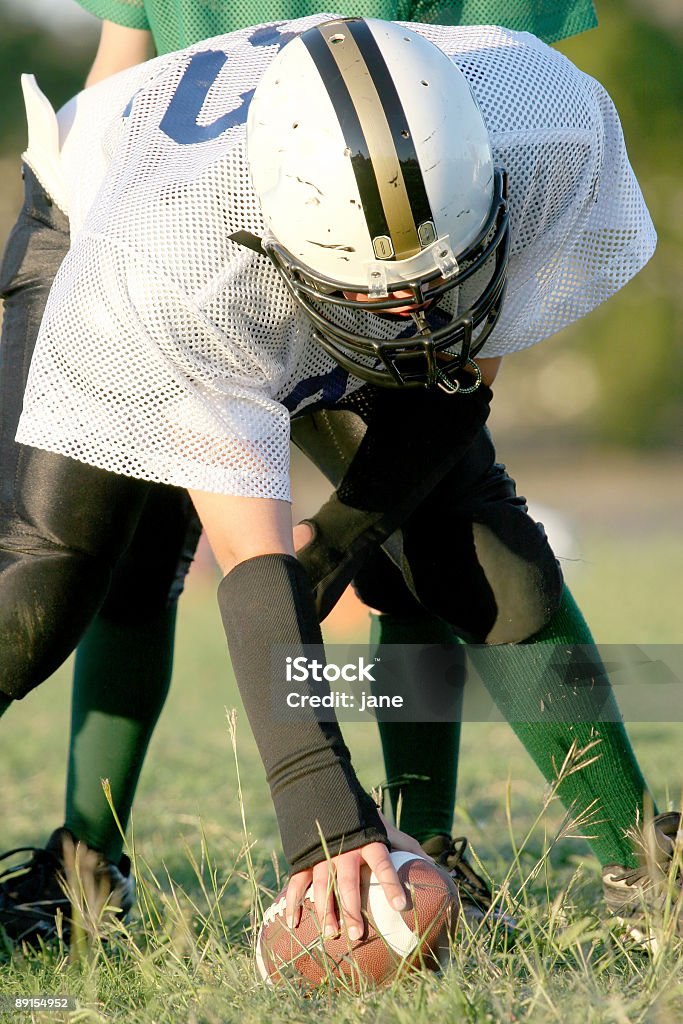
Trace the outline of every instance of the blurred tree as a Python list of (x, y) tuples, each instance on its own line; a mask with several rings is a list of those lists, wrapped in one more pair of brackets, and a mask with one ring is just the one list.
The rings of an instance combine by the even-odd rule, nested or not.
[(581, 413), (582, 433), (595, 440), (641, 447), (680, 445), (683, 435), (683, 222), (683, 134), (681, 123), (683, 100), (683, 32), (664, 28), (649, 20), (645, 3), (620, 0), (598, 0), (599, 29), (563, 43), (560, 47), (576, 64), (605, 84), (620, 113), (629, 153), (658, 232), (659, 244), (651, 263), (617, 296), (567, 333), (567, 341), (592, 362), (600, 382), (592, 405)]

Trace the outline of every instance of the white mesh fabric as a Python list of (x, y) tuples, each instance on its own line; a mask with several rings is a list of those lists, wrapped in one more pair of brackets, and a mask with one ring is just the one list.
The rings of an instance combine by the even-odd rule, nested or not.
[[(447, 48), (470, 81), (491, 135), (495, 162), (508, 170), (511, 224), (511, 254), (507, 295), (501, 318), (480, 354), (486, 357), (499, 356), (533, 345), (587, 314), (621, 288), (648, 261), (655, 247), (657, 237), (627, 156), (618, 115), (603, 87), (533, 36), (486, 27), (458, 29), (457, 49)], [(424, 27), (424, 34), (442, 47), (450, 29)], [(473, 280), (461, 290), (460, 303), (466, 307), (480, 286)]]
[[(332, 402), (359, 385), (317, 346), (308, 324), (267, 259), (230, 241), (229, 234), (242, 228), (260, 235), (264, 229), (248, 177), (244, 151), (244, 124), (250, 92), (276, 51), (277, 33), (297, 32), (327, 17), (317, 16), (293, 23), (240, 31), (165, 57), (117, 77), (115, 88), (92, 90), (69, 138), (70, 208), (78, 236), (53, 288), (34, 359), (18, 439), (116, 472), (214, 492), (288, 498), (288, 415), (320, 399)], [(603, 88), (533, 37), (494, 28), (412, 26), (450, 53), (470, 81), (490, 131), (495, 160), (509, 169), (513, 247), (505, 311), (481, 354), (498, 355), (534, 344), (591, 310), (629, 280), (650, 256), (656, 242), (651, 222), (627, 160), (617, 115)], [(211, 50), (228, 54), (195, 116), (193, 109), (201, 76), (187, 72), (193, 56)], [(359, 314), (377, 336), (393, 336), (394, 327), (368, 314)], [(105, 151), (109, 168), (103, 183), (89, 169), (100, 165)], [(474, 281), (460, 290), (461, 307), (478, 289)], [(121, 112), (134, 92), (132, 107), (122, 120)], [(81, 227), (81, 207), (93, 203)]]

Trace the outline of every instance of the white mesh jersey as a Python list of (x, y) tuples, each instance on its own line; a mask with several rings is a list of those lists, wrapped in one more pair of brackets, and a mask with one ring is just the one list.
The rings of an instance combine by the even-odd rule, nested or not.
[[(316, 402), (333, 403), (360, 385), (317, 346), (304, 315), (295, 306), (267, 258), (229, 239), (240, 228), (261, 235), (263, 226), (245, 160), (245, 122), (249, 101), (265, 67), (291, 35), (331, 16), (321, 16), (243, 30), (159, 58), (83, 94), (92, 116), (81, 118), (81, 138), (68, 137), (70, 210), (77, 236), (52, 290), (32, 367), (18, 439), (118, 473), (219, 493), (288, 499), (289, 416)], [(602, 87), (534, 37), (494, 27), (410, 26), (449, 54), (469, 80), (488, 127), (496, 163), (509, 172), (512, 234), (508, 292), (503, 314), (481, 355), (496, 356), (532, 345), (589, 312), (627, 282), (649, 258), (656, 242), (653, 227), (628, 161), (617, 113)], [(377, 331), (395, 329), (371, 314), (356, 314), (373, 321)]]

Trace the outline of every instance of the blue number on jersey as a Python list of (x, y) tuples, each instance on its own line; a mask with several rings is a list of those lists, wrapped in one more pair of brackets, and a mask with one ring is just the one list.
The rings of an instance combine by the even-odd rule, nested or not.
[(277, 28), (286, 23), (281, 22), (274, 24), (266, 25), (256, 29), (249, 35), (249, 41), (252, 46), (259, 47), (267, 47), (273, 45), (278, 45), (278, 52), (288, 42), (293, 39), (301, 33), (288, 31), (280, 33)]
[(179, 145), (190, 145), (215, 139), (226, 130), (245, 123), (249, 105), (255, 90), (251, 89), (240, 94), (241, 105), (207, 125), (199, 125), (197, 121), (209, 90), (228, 59), (228, 55), (221, 51), (210, 50), (195, 54), (191, 59), (177, 87), (160, 125), (160, 130)]
[[(226, 130), (245, 123), (247, 111), (255, 90), (251, 89), (240, 94), (241, 106), (207, 125), (199, 125), (197, 121), (208, 92), (228, 59), (228, 55), (222, 51), (209, 50), (195, 54), (191, 59), (183, 76), (178, 85), (160, 125), (160, 129), (171, 139), (181, 145), (187, 145), (213, 140)], [(268, 25), (253, 31), (249, 37), (250, 44), (256, 47), (265, 47), (275, 45), (280, 49), (299, 33), (293, 32), (277, 32), (278, 25)], [(123, 114), (129, 115), (131, 103)]]
[(346, 391), (350, 373), (340, 366), (336, 366), (327, 373), (308, 378), (298, 383), (290, 394), (283, 399), (282, 403), (291, 414), (295, 413), (305, 400), (322, 391), (321, 399), (306, 406), (306, 411), (310, 412), (318, 408), (336, 404), (344, 395)]

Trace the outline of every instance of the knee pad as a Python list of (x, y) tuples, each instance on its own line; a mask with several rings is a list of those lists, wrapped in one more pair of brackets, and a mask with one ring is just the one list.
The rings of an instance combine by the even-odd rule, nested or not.
[(473, 523), (474, 544), (478, 561), (487, 580), (496, 608), (495, 616), (483, 641), (488, 644), (519, 643), (534, 635), (548, 623), (559, 607), (563, 585), (562, 573), (541, 526), (527, 516), (529, 527), (528, 543), (519, 550), (510, 549), (490, 525)]
[(561, 571), (541, 526), (524, 513), (510, 509), (495, 517), (496, 523), (460, 523), (461, 541), (451, 562), (447, 556), (447, 547), (419, 551), (414, 538), (406, 544), (404, 576), (409, 579), (412, 592), (424, 607), (450, 624), (454, 631), (468, 642), (494, 644), (522, 642), (539, 631), (552, 617), (559, 606), (563, 583)]

